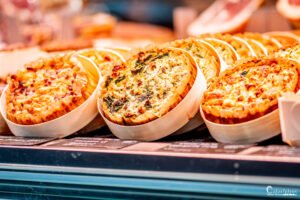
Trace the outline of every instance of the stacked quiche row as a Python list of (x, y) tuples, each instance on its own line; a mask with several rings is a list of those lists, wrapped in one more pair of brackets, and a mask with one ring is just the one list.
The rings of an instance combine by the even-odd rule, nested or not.
[[(300, 40), (297, 36), (290, 33), (274, 33), (269, 34), (247, 33), (234, 35), (210, 34), (175, 41), (144, 49), (136, 50), (126, 59), (117, 51), (105, 49), (87, 49), (53, 56), (40, 59), (25, 65), (25, 68), (9, 78), (6, 94), (6, 109), (7, 119), (17, 124), (32, 125), (44, 123), (58, 118), (71, 112), (85, 102), (95, 90), (98, 83), (90, 72), (77, 63), (72, 61), (71, 57), (83, 56), (87, 62), (97, 67), (103, 79), (97, 97), (99, 106), (104, 118), (116, 125), (125, 126), (138, 126), (152, 122), (164, 116), (175, 108), (180, 106), (199, 79), (203, 79), (206, 90), (198, 104), (198, 111), (200, 105), (206, 118), (212, 122), (222, 124), (235, 124), (253, 120), (269, 113), (278, 108), (277, 98), (287, 93), (294, 93), (298, 91), (299, 87), (300, 60)], [(185, 113), (177, 113), (177, 115), (185, 115)]]

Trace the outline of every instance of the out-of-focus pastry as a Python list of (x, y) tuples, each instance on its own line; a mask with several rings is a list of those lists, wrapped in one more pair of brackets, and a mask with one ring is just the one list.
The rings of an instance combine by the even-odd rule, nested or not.
[(300, 37), (290, 32), (270, 32), (265, 34), (273, 38), (274, 38), (281, 43), (281, 44), (283, 48), (295, 46), (295, 45), (300, 44)]
[(59, 40), (55, 40), (50, 42), (44, 43), (46, 44), (41, 45), (41, 49), (46, 52), (53, 53), (59, 52), (63, 52), (75, 50), (79, 50), (93, 47), (93, 43), (91, 40), (79, 39), (76, 39), (72, 40), (63, 40), (65, 41)]
[(222, 58), (225, 63), (229, 66), (233, 65), (236, 61), (240, 59), (240, 58), (238, 54), (232, 46), (226, 42), (222, 40), (214, 38), (204, 38), (204, 40), (211, 44), (216, 50), (218, 53)]
[(203, 73), (207, 81), (211, 79), (219, 75), (220, 69), (220, 60), (218, 56), (213, 49), (212, 49), (208, 47), (197, 39), (191, 38), (183, 40), (177, 40), (173, 42), (170, 43), (170, 46), (183, 49), (191, 53), (199, 67)]
[(290, 48), (282, 49), (274, 54), (274, 57), (281, 57), (295, 60), (299, 62), (300, 62), (300, 45), (296, 45), (296, 46)]
[(107, 37), (112, 35), (113, 28), (115, 27), (117, 21), (116, 18), (108, 14), (104, 13), (99, 13), (94, 15), (88, 16), (82, 16), (75, 18), (74, 22), (73, 22), (77, 36), (78, 37), (88, 39), (92, 39), (102, 37)]
[(242, 38), (252, 39), (257, 41), (264, 45), (265, 47), (268, 51), (268, 53), (272, 53), (276, 51), (280, 48), (282, 47), (282, 46), (279, 41), (278, 41), (274, 38), (272, 38), (268, 36), (257, 33), (252, 33), (248, 32), (243, 34), (238, 34), (236, 35)]

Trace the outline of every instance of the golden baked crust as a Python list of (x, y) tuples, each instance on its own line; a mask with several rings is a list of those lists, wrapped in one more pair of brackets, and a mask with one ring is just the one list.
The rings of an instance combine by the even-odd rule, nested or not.
[(231, 45), (224, 41), (219, 39), (213, 38), (205, 38), (204, 40), (212, 45), (218, 53), (222, 58), (227, 65), (230, 66), (234, 64), (237, 59), (238, 61), (237, 53)]
[(191, 53), (199, 67), (202, 71), (204, 75), (204, 76), (208, 81), (212, 78), (217, 77), (220, 71), (220, 63), (218, 55), (211, 49), (209, 48), (205, 45), (199, 42), (199, 40), (192, 38), (188, 38), (190, 39), (181, 40), (177, 40), (169, 44), (174, 47), (183, 49)]
[(103, 113), (112, 122), (120, 124), (133, 125), (143, 124), (158, 118), (164, 115), (171, 110), (184, 98), (191, 88), (195, 80), (197, 71), (195, 64), (188, 54), (178, 49), (165, 49), (153, 49), (139, 52), (127, 61), (126, 64), (114, 66), (112, 73), (107, 80), (100, 96)]
[(15, 123), (27, 125), (36, 124), (55, 119), (69, 112), (80, 105), (89, 97), (95, 88), (90, 82), (87, 73), (80, 68), (76, 63), (70, 61), (68, 56), (62, 56), (60, 57), (53, 57), (40, 59), (29, 64), (25, 65), (25, 69), (18, 71), (16, 75), (13, 75), (9, 78), (8, 83), (9, 87), (6, 93), (6, 106), (7, 118)]
[(299, 88), (299, 84), (300, 64), (294, 61), (282, 59), (269, 58), (271, 59), (256, 59), (234, 67), (225, 71), (217, 78), (213, 81), (201, 100), (201, 105), (206, 118), (211, 121), (218, 123), (230, 124), (248, 121), (264, 115), (278, 108), (278, 103), (277, 98), (288, 92), (296, 92)]

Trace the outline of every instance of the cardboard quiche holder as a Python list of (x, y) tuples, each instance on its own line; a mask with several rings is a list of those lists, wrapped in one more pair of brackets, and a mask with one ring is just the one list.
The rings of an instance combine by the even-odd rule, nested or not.
[(69, 112), (55, 119), (45, 122), (37, 124), (29, 125), (24, 125), (15, 123), (7, 119), (6, 108), (6, 93), (8, 85), (4, 90), (1, 96), (0, 105), (0, 110), (3, 117), (12, 133), (16, 136), (33, 137), (45, 137), (60, 138), (65, 137), (71, 134), (76, 132), (84, 127), (88, 124), (95, 118), (98, 113), (97, 108), (97, 92), (100, 88), (100, 85), (102, 81), (102, 78), (98, 69), (96, 65), (92, 62), (83, 56), (79, 55), (73, 54), (70, 58), (72, 62), (76, 62), (88, 74), (90, 79), (91, 78), (98, 83), (92, 94), (88, 98), (88, 99), (76, 108)]

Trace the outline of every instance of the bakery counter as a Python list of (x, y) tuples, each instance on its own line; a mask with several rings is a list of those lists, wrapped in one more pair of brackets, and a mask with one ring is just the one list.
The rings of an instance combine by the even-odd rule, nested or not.
[(209, 135), (206, 127), (203, 126), (191, 132), (181, 135), (170, 136), (155, 142), (139, 142), (130, 140), (122, 141), (112, 136), (107, 128), (103, 128), (92, 133), (81, 135), (76, 135), (62, 139), (49, 138), (45, 139), (4, 136), (0, 136), (0, 196), (7, 198), (20, 199), (44, 198), (53, 199), (70, 199), (83, 198), (90, 199), (109, 198), (151, 199), (156, 198), (180, 199), (184, 198), (195, 199), (248, 199), (287, 198), (296, 199), (300, 197), (300, 148), (289, 147), (281, 142), (281, 137), (276, 137), (262, 143), (246, 145), (226, 145), (215, 142)]

